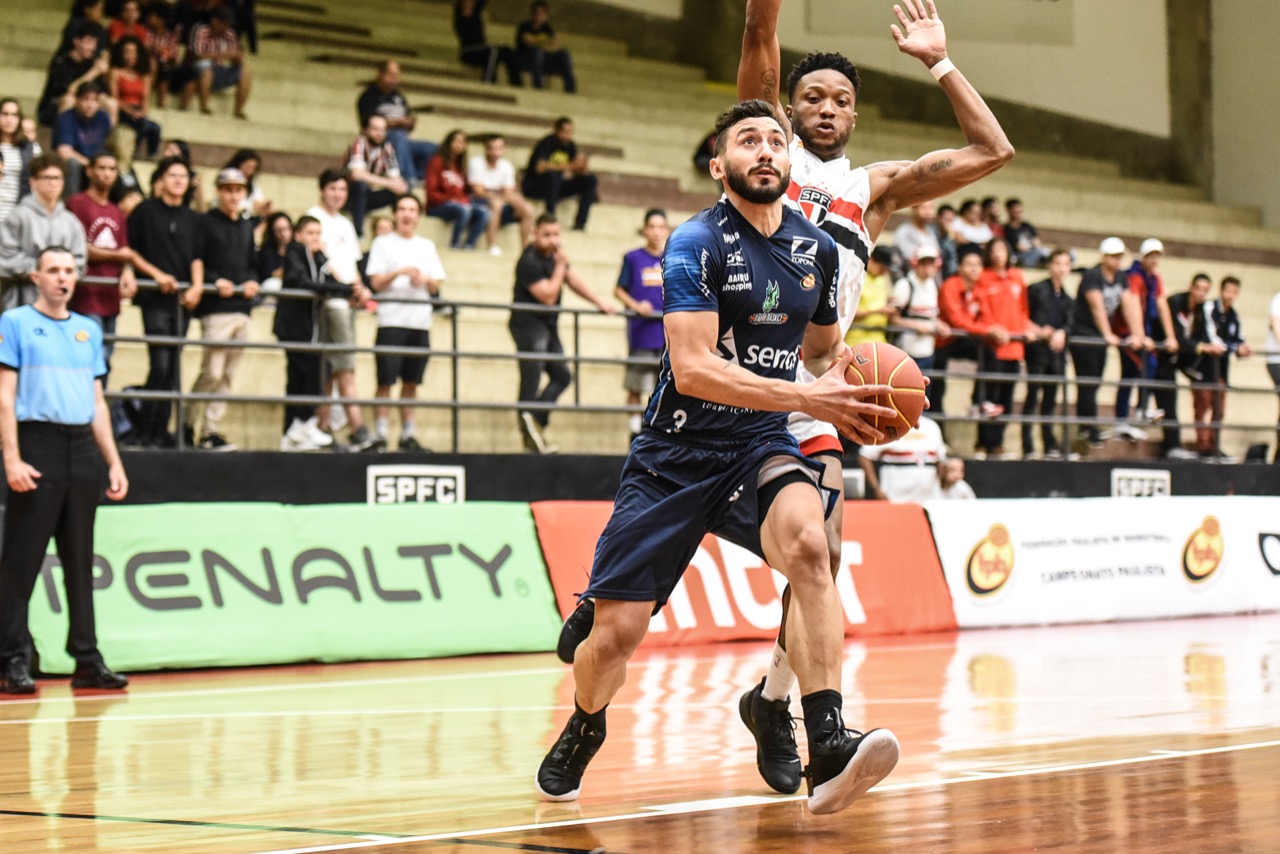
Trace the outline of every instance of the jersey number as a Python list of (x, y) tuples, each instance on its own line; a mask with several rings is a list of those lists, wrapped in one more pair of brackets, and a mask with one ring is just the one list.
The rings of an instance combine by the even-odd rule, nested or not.
[(673, 413), (674, 431), (672, 431), (677, 433), (681, 431), (688, 417), (686, 412), (682, 409), (678, 409)]

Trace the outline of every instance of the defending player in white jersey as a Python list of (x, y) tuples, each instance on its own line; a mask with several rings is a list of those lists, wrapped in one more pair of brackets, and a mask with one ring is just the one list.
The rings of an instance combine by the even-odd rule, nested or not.
[[(996, 171), (1015, 153), (992, 111), (947, 56), (945, 31), (933, 0), (905, 0), (894, 8), (899, 24), (889, 28), (901, 52), (926, 64), (950, 100), (968, 145), (961, 149), (933, 151), (914, 161), (891, 161), (853, 168), (845, 152), (855, 121), (860, 82), (855, 65), (838, 53), (811, 53), (797, 64), (787, 80), (788, 107), (780, 104), (780, 50), (776, 26), (782, 0), (747, 0), (745, 33), (738, 76), (739, 98), (760, 98), (774, 104), (784, 118), (783, 127), (791, 132), (791, 181), (787, 201), (835, 239), (840, 253), (839, 312), (842, 331), (847, 331), (857, 309), (870, 250), (894, 212), (954, 192)], [(794, 738), (788, 695), (795, 681), (785, 651), (787, 634), (796, 632), (799, 613), (790, 609), (789, 591), (783, 591), (783, 622), (766, 678), (740, 698), (740, 715), (757, 740), (757, 766), (769, 786), (788, 795), (800, 788), (801, 766)], [(826, 464), (823, 482), (842, 498), (826, 524), (832, 572), (840, 570), (843, 511), (843, 472), (840, 443), (835, 428), (797, 412), (788, 424), (805, 454)], [(796, 381), (813, 381), (803, 371)]]

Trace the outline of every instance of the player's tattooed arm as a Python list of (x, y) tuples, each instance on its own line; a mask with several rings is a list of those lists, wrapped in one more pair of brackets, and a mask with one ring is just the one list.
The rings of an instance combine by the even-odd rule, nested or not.
[(746, 11), (746, 24), (743, 37), (742, 51), (737, 79), (738, 96), (740, 100), (753, 99), (762, 99), (773, 105), (786, 132), (790, 135), (791, 129), (780, 101), (781, 61), (780, 45), (777, 36), (777, 22), (782, 0), (747, 0)]

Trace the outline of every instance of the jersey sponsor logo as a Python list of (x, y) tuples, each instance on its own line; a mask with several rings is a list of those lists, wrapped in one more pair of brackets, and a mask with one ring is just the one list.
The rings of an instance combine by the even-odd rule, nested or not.
[(90, 336), (88, 332), (84, 330), (79, 330), (75, 335), (75, 340), (78, 342), (85, 342), (89, 340)]
[(745, 267), (746, 264), (742, 250), (737, 250), (729, 253), (726, 257), (725, 266), (728, 267)]
[(818, 239), (805, 237), (793, 237), (792, 241), (791, 254), (793, 263), (809, 266), (816, 266), (816, 255), (818, 247)]
[(776, 281), (770, 280), (767, 287), (761, 312), (748, 316), (748, 322), (754, 325), (782, 325), (787, 322), (789, 314), (775, 311), (780, 303), (780, 286)]
[(704, 296), (709, 299), (711, 295), (709, 284), (709, 269), (708, 265), (709, 257), (709, 251), (705, 247), (700, 254), (700, 263), (701, 273), (699, 282), (699, 286)]
[(816, 285), (816, 278), (813, 274), (809, 274), (805, 278), (801, 280), (800, 285), (803, 290), (812, 290)]
[(777, 369), (794, 370), (798, 364), (800, 347), (790, 350), (752, 344), (748, 347), (742, 366), (756, 365), (768, 369)]
[(736, 232), (732, 233), (722, 233), (722, 237), (725, 243), (729, 244), (737, 242), (740, 237), (739, 233)]
[(798, 199), (799, 206), (807, 219), (816, 225), (820, 225), (825, 219), (832, 202), (832, 196), (820, 188), (814, 187), (803, 187), (800, 191)]
[(731, 274), (727, 277), (725, 286), (722, 290), (726, 292), (735, 292), (751, 290), (752, 286), (751, 278), (749, 273), (744, 272)]

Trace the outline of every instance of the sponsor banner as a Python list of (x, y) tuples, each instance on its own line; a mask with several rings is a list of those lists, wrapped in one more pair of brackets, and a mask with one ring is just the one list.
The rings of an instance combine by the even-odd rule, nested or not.
[(1166, 497), (1172, 494), (1171, 472), (1167, 470), (1123, 468), (1111, 469), (1111, 497)]
[[(493, 652), (546, 651), (554, 648), (560, 625), (528, 504), (475, 502), (464, 505), (413, 506), (226, 504), (155, 505), (101, 508), (96, 526), (95, 601), (100, 646), (111, 666), (123, 670), (446, 656)], [(50, 555), (32, 596), (31, 625), (45, 670), (68, 673), (71, 663), (64, 653), (67, 617), (59, 563)]]
[(926, 506), (960, 627), (977, 627), (1119, 620), (1236, 613), (1280, 608), (1280, 584), (1273, 584), (1265, 565), (1264, 525), (1280, 517), (1280, 498), (1173, 498), (1139, 502), (1098, 499), (990, 500), (975, 502), (930, 502)]
[[(848, 636), (865, 636), (955, 629), (955, 619), (922, 509), (914, 505), (894, 505), (880, 502), (849, 505), (844, 518), (843, 569), (836, 578)], [(781, 618), (780, 594), (786, 584), (782, 576), (745, 549), (713, 536), (706, 537), (669, 602), (652, 620), (646, 646), (688, 645), (727, 640), (775, 638)], [(609, 502), (541, 502), (531, 505), (559, 608), (566, 617), (577, 603), (574, 595), (586, 589), (596, 542), (613, 508)]]

